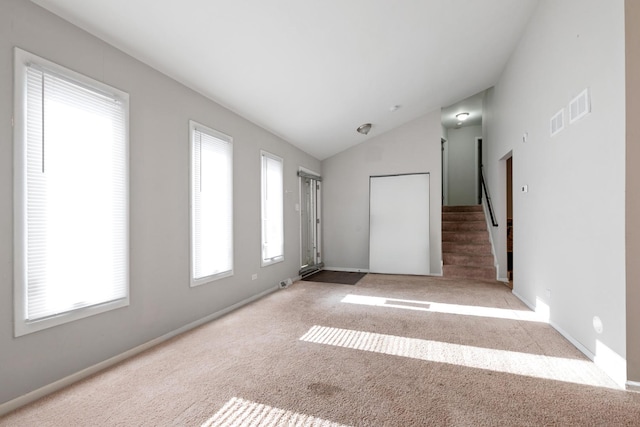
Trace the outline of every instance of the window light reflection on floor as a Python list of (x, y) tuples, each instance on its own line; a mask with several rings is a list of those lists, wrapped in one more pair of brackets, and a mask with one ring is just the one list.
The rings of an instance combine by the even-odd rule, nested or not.
[(617, 388), (616, 384), (612, 381), (590, 361), (563, 358), (510, 351), (484, 348), (420, 339), (320, 326), (315, 325), (301, 337), (301, 341), (411, 358), (425, 361), (449, 364), (545, 379), (602, 387)]
[(277, 408), (243, 399), (237, 397), (233, 397), (214, 415), (201, 426), (204, 427), (225, 427), (250, 425), (255, 427), (288, 425), (286, 426), (301, 425), (311, 427), (347, 427), (347, 426), (311, 416), (295, 412)]
[(538, 322), (546, 322), (546, 318), (534, 312), (527, 310), (520, 310), (475, 306), (430, 302), (426, 301), (410, 300), (348, 294), (340, 302), (353, 304), (405, 309), (410, 310), (441, 313), (494, 318)]

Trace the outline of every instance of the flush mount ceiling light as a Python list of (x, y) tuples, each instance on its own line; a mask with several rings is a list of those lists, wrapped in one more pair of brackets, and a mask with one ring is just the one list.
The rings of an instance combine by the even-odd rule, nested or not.
[(465, 112), (466, 113), (460, 113), (455, 116), (458, 120), (458, 121), (462, 122), (466, 120), (468, 118), (470, 114)]
[(372, 127), (372, 124), (370, 123), (366, 123), (364, 124), (363, 124), (357, 128), (357, 132), (362, 133), (360, 134), (366, 135), (368, 134)]

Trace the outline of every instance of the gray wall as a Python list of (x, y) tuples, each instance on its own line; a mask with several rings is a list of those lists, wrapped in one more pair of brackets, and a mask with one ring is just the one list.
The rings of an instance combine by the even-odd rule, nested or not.
[(369, 265), (369, 176), (376, 175), (425, 172), (430, 172), (430, 230), (431, 274), (441, 274), (441, 151), (440, 140), (441, 136), (440, 111), (433, 111), (427, 115), (349, 149), (322, 162), (323, 185), (324, 251), (324, 261), (327, 266), (335, 268), (368, 270)]
[[(95, 364), (276, 286), (279, 280), (296, 276), (299, 266), (299, 218), (295, 210), (299, 192), (296, 172), (299, 166), (320, 171), (320, 162), (280, 139), (27, 1), (21, 0), (1, 0), (0, 6), (0, 187), (0, 404)], [(13, 110), (12, 80), (13, 68), (12, 49), (14, 45), (130, 93), (130, 131), (131, 305), (127, 307), (17, 338), (13, 338), (13, 222), (12, 131), (10, 118)], [(235, 276), (195, 288), (189, 288), (189, 176), (188, 119), (193, 119), (232, 136), (234, 142)], [(260, 152), (261, 148), (285, 159), (285, 262), (260, 268)], [(258, 273), (258, 280), (250, 280), (253, 273)]]
[(477, 156), (476, 137), (482, 137), (482, 126), (466, 126), (457, 129), (453, 128), (448, 130), (448, 189), (447, 204), (452, 206), (473, 205), (478, 204), (477, 195)]
[(640, 269), (640, 218), (640, 169), (638, 165), (640, 161), (640, 123), (637, 119), (640, 115), (640, 28), (637, 24), (640, 20), (640, 2), (633, 0), (625, 0), (626, 44), (626, 128), (627, 132), (626, 143), (626, 237), (627, 251), (626, 257), (627, 301), (627, 358), (628, 380), (633, 382), (636, 389), (640, 391), (640, 326)]
[[(486, 168), (500, 227), (493, 236), (498, 252), (505, 254), (505, 156), (513, 152), (514, 218), (514, 292), (529, 304), (540, 309), (549, 305), (551, 322), (580, 348), (587, 352), (618, 381), (624, 381), (626, 348), (625, 287), (625, 64), (624, 1), (574, 0), (541, 0), (519, 44), (494, 90), (489, 95), (485, 125)], [(585, 88), (590, 88), (592, 97), (592, 113), (573, 124), (569, 124), (560, 134), (550, 138), (549, 119)], [(597, 315), (605, 326), (602, 333), (594, 331), (593, 320)], [(500, 268), (501, 278), (506, 275), (502, 257)], [(528, 185), (528, 194), (520, 191), (522, 185)], [(528, 133), (528, 142), (522, 142), (524, 132)]]

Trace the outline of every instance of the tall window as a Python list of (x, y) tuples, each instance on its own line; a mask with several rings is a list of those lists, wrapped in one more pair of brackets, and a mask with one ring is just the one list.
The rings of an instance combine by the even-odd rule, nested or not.
[(283, 261), (284, 257), (284, 229), (283, 206), (283, 159), (268, 153), (262, 151), (262, 264), (263, 266), (278, 262)]
[(128, 221), (128, 95), (122, 92), (16, 48), (15, 53), (15, 240), (15, 332), (18, 336), (129, 304)]
[(191, 285), (195, 286), (233, 274), (233, 196), (232, 173), (232, 138), (214, 130), (190, 121), (191, 145)]

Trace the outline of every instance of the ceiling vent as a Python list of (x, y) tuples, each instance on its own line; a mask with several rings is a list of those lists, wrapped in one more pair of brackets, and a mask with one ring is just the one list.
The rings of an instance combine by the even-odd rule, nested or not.
[(585, 89), (575, 98), (570, 102), (569, 109), (569, 118), (571, 124), (588, 114), (591, 110), (589, 90)]
[(560, 132), (564, 129), (564, 109), (562, 109), (554, 115), (551, 119), (550, 124), (550, 136), (554, 136)]

